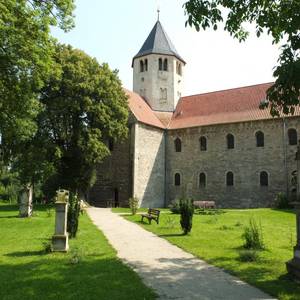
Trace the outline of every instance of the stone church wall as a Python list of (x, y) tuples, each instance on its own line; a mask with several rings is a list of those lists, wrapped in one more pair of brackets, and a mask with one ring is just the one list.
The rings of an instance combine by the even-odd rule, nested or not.
[(131, 135), (129, 130), (128, 138), (123, 142), (115, 144), (110, 156), (106, 157), (102, 163), (97, 168), (97, 180), (94, 186), (89, 192), (89, 202), (93, 205), (100, 207), (115, 206), (128, 206), (128, 200), (132, 195), (132, 164), (131, 141)]
[[(259, 207), (267, 207), (273, 205), (275, 196), (279, 192), (286, 192), (291, 190), (291, 172), (296, 169), (295, 155), (296, 146), (289, 145), (287, 137), (287, 129), (296, 128), (299, 136), (300, 132), (300, 118), (275, 119), (269, 120), (208, 126), (168, 131), (167, 142), (167, 203), (182, 196), (191, 196), (196, 200), (215, 200), (219, 207), (234, 207), (238, 208)], [(264, 133), (264, 147), (256, 147), (255, 133), (259, 130)], [(269, 186), (260, 186), (259, 173), (265, 170), (269, 176)], [(229, 132), (235, 136), (235, 149), (227, 149), (226, 136)], [(234, 186), (226, 186), (226, 174), (229, 170), (234, 173)], [(199, 137), (204, 135), (207, 139), (207, 151), (200, 151)], [(199, 187), (199, 173), (203, 171), (206, 175), (206, 187)], [(182, 142), (182, 152), (175, 152), (174, 141), (178, 136)], [(182, 176), (180, 186), (175, 186), (174, 179), (175, 172)]]
[(149, 207), (153, 208), (158, 207), (164, 207), (165, 191), (165, 146), (164, 131), (140, 123), (136, 123), (134, 129), (135, 138), (134, 145), (134, 167), (133, 184), (134, 188), (133, 193), (140, 201), (140, 207)]

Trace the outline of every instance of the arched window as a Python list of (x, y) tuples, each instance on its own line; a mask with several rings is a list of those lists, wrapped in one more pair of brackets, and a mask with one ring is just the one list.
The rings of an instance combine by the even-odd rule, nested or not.
[(176, 138), (174, 142), (175, 150), (177, 152), (181, 152), (181, 147), (182, 149), (181, 145), (182, 147), (181, 142), (182, 141), (178, 138)]
[(255, 135), (256, 137), (256, 146), (259, 147), (264, 147), (264, 133), (260, 131), (257, 131)]
[(260, 173), (260, 185), (263, 186), (268, 186), (268, 173), (264, 171), (263, 171), (261, 172)]
[(200, 150), (202, 151), (206, 151), (207, 149), (207, 141), (206, 137), (202, 136), (200, 138)]
[(168, 71), (168, 60), (166, 57), (164, 60), (163, 69), (164, 71)]
[(228, 173), (227, 171), (226, 178), (226, 185), (229, 186), (233, 186), (234, 184), (234, 175), (230, 170)]
[(174, 180), (175, 187), (176, 186), (180, 186), (181, 184), (181, 177), (179, 173), (175, 173)]
[(206, 174), (202, 172), (202, 173), (199, 174), (199, 187), (205, 187), (206, 185)]
[(144, 63), (141, 59), (140, 62), (140, 72), (144, 72)]
[(144, 66), (145, 71), (148, 71), (148, 61), (149, 60), (145, 59)]
[(162, 71), (163, 69), (163, 65), (162, 58), (159, 58), (159, 70)]
[(234, 147), (234, 136), (232, 134), (228, 134), (227, 137), (227, 148), (229, 149), (233, 149)]
[(297, 133), (296, 129), (290, 128), (292, 129), (288, 129), (288, 133), (289, 145), (297, 145)]

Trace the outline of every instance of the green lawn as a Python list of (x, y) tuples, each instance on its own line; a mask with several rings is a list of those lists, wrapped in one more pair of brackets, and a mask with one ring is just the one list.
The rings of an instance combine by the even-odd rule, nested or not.
[[(293, 212), (267, 209), (254, 209), (250, 210), (225, 210), (223, 214), (215, 215), (194, 215), (192, 231), (190, 235), (186, 236), (181, 235), (181, 229), (179, 223), (179, 215), (174, 215), (170, 213), (161, 214), (159, 226), (154, 222), (150, 225), (140, 223), (141, 216), (126, 216), (127, 219), (141, 225), (146, 229), (168, 240), (172, 243), (197, 256), (214, 265), (222, 268), (251, 284), (258, 287), (268, 293), (281, 299), (300, 299), (300, 284), (293, 281), (287, 276), (285, 262), (292, 258), (293, 254), (292, 248), (296, 242), (295, 216)], [(261, 222), (266, 246), (266, 250), (261, 252), (259, 262), (241, 262), (239, 259), (239, 252), (242, 248), (243, 242), (241, 236), (245, 225), (247, 225), (251, 216)]]
[[(70, 241), (70, 252), (66, 254), (45, 252), (45, 247), (49, 242), (54, 230), (54, 212), (49, 216), (45, 208), (41, 206), (34, 209), (35, 213), (33, 217), (28, 219), (21, 219), (17, 217), (17, 211), (15, 206), (0, 204), (0, 300), (6, 300), (11, 299), (15, 300), (22, 299), (107, 299), (155, 299), (154, 293), (142, 283), (139, 277), (128, 267), (123, 264), (116, 256), (116, 252), (109, 244), (101, 232), (94, 226), (86, 215), (80, 216), (80, 228), (77, 238)], [(71, 264), (79, 258), (79, 263)]]

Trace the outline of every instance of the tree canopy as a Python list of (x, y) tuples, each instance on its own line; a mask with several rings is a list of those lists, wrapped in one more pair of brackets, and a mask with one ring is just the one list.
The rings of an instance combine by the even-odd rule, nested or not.
[(4, 158), (7, 158), (15, 148), (17, 143), (21, 143), (33, 135), (37, 131), (36, 118), (41, 108), (38, 98), (40, 90), (43, 86), (50, 73), (55, 72), (52, 60), (53, 50), (53, 39), (50, 34), (50, 26), (58, 26), (66, 31), (73, 27), (73, 19), (72, 12), (74, 8), (74, 0), (0, 0), (0, 130), (2, 147), (4, 147)]
[(270, 111), (273, 116), (277, 116), (282, 112), (285, 114), (294, 113), (295, 105), (299, 105), (300, 93), (300, 1), (292, 0), (257, 0), (253, 1), (245, 0), (189, 0), (184, 5), (185, 12), (187, 15), (186, 25), (194, 27), (197, 31), (211, 27), (216, 31), (220, 25), (233, 36), (241, 41), (245, 40), (249, 34), (243, 27), (246, 22), (254, 23), (256, 27), (256, 34), (259, 38), (262, 32), (266, 32), (272, 36), (274, 43), (282, 42), (282, 51), (278, 60), (278, 64), (275, 68), (274, 73), (276, 80), (274, 84), (267, 92), (267, 101), (261, 106), (266, 107), (270, 107)]
[(55, 61), (60, 72), (59, 76), (53, 75), (46, 83), (41, 92), (40, 100), (43, 106), (43, 110), (39, 116), (37, 137), (42, 137), (50, 152), (56, 169), (56, 174), (49, 179), (48, 183), (53, 186), (52, 191), (60, 187), (74, 192), (78, 191), (83, 192), (92, 185), (95, 178), (96, 165), (110, 153), (107, 144), (109, 139), (119, 139), (126, 136), (128, 112), (127, 99), (116, 71), (111, 71), (107, 64), (100, 64), (82, 51), (74, 49), (70, 46), (58, 45), (54, 57)]

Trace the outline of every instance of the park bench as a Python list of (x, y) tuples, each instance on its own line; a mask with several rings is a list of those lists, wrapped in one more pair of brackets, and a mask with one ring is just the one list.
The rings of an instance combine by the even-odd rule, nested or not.
[(159, 220), (160, 210), (149, 208), (147, 214), (143, 214), (141, 215), (142, 217), (141, 221), (143, 222), (143, 219), (146, 218), (148, 219), (150, 225), (152, 220), (155, 220), (157, 224), (159, 224)]
[(195, 208), (211, 209), (212, 209), (216, 208), (215, 201), (194, 201), (193, 204)]

